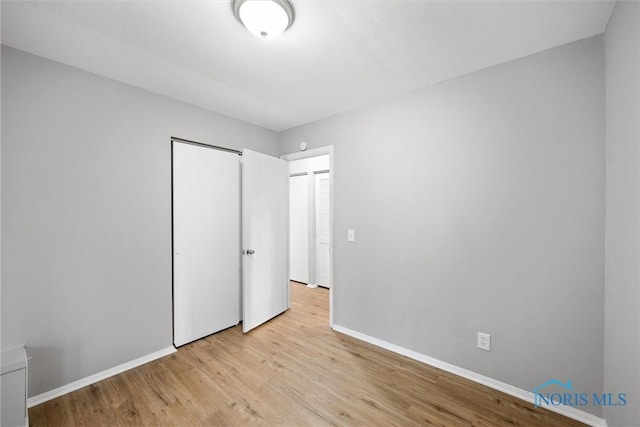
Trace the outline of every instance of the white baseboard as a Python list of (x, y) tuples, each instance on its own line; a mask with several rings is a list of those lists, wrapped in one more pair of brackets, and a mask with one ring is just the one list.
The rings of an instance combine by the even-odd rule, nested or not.
[(172, 346), (166, 348), (119, 365), (60, 387), (29, 398), (28, 397), (27, 404), (29, 408), (40, 404), (87, 386), (147, 363), (178, 351)]
[(309, 283), (308, 285), (307, 283), (307, 287), (310, 288), (316, 288), (319, 286), (316, 284)]
[[(528, 402), (535, 403), (535, 395), (530, 392), (511, 385), (440, 360), (361, 333), (339, 325), (334, 325), (333, 330), (385, 349), (435, 367), (453, 374), (502, 392)], [(607, 427), (606, 420), (573, 407), (561, 405), (557, 406), (544, 407), (547, 409), (594, 427)]]

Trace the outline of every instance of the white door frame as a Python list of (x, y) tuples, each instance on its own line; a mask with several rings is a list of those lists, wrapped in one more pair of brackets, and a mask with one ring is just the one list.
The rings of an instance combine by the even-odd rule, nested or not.
[(334, 291), (335, 287), (334, 274), (334, 243), (334, 181), (334, 145), (330, 145), (309, 150), (297, 152), (281, 156), (279, 157), (289, 162), (292, 161), (325, 155), (329, 154), (330, 170), (330, 281), (331, 285), (329, 291), (330, 295), (329, 310), (329, 325), (332, 329), (334, 325), (334, 313), (333, 309), (334, 305)]

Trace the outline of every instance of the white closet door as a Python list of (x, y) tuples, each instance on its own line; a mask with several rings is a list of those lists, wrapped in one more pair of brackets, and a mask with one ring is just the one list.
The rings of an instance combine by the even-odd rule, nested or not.
[(245, 253), (243, 263), (243, 332), (247, 332), (288, 309), (289, 305), (289, 283), (288, 264), (289, 226), (288, 222), (289, 202), (289, 178), (287, 161), (244, 149), (243, 153), (242, 178), (242, 232), (243, 246)]
[(304, 283), (309, 283), (309, 259), (308, 255), (309, 251), (308, 221), (308, 184), (309, 176), (306, 174), (290, 177), (289, 183), (290, 205), (290, 268), (290, 279), (296, 281)]
[(173, 227), (174, 249), (174, 345), (179, 346), (211, 334), (239, 323), (240, 317), (240, 163), (238, 155), (200, 146), (173, 142)]
[(320, 173), (315, 175), (316, 183), (316, 255), (317, 259), (316, 268), (317, 284), (326, 287), (330, 287), (330, 224), (330, 173)]

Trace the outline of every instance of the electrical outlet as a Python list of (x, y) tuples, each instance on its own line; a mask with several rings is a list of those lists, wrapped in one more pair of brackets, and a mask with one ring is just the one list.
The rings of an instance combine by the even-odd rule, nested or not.
[(477, 343), (477, 347), (484, 350), (489, 351), (490, 351), (491, 342), (491, 338), (490, 334), (479, 332), (478, 331)]

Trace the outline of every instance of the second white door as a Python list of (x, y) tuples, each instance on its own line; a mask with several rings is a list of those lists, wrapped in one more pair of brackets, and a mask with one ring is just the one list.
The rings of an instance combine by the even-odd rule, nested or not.
[(288, 251), (289, 228), (288, 230), (289, 182), (287, 161), (244, 149), (243, 153), (242, 166), (242, 233), (244, 257), (243, 264), (243, 332), (247, 332), (288, 309), (289, 304)]

